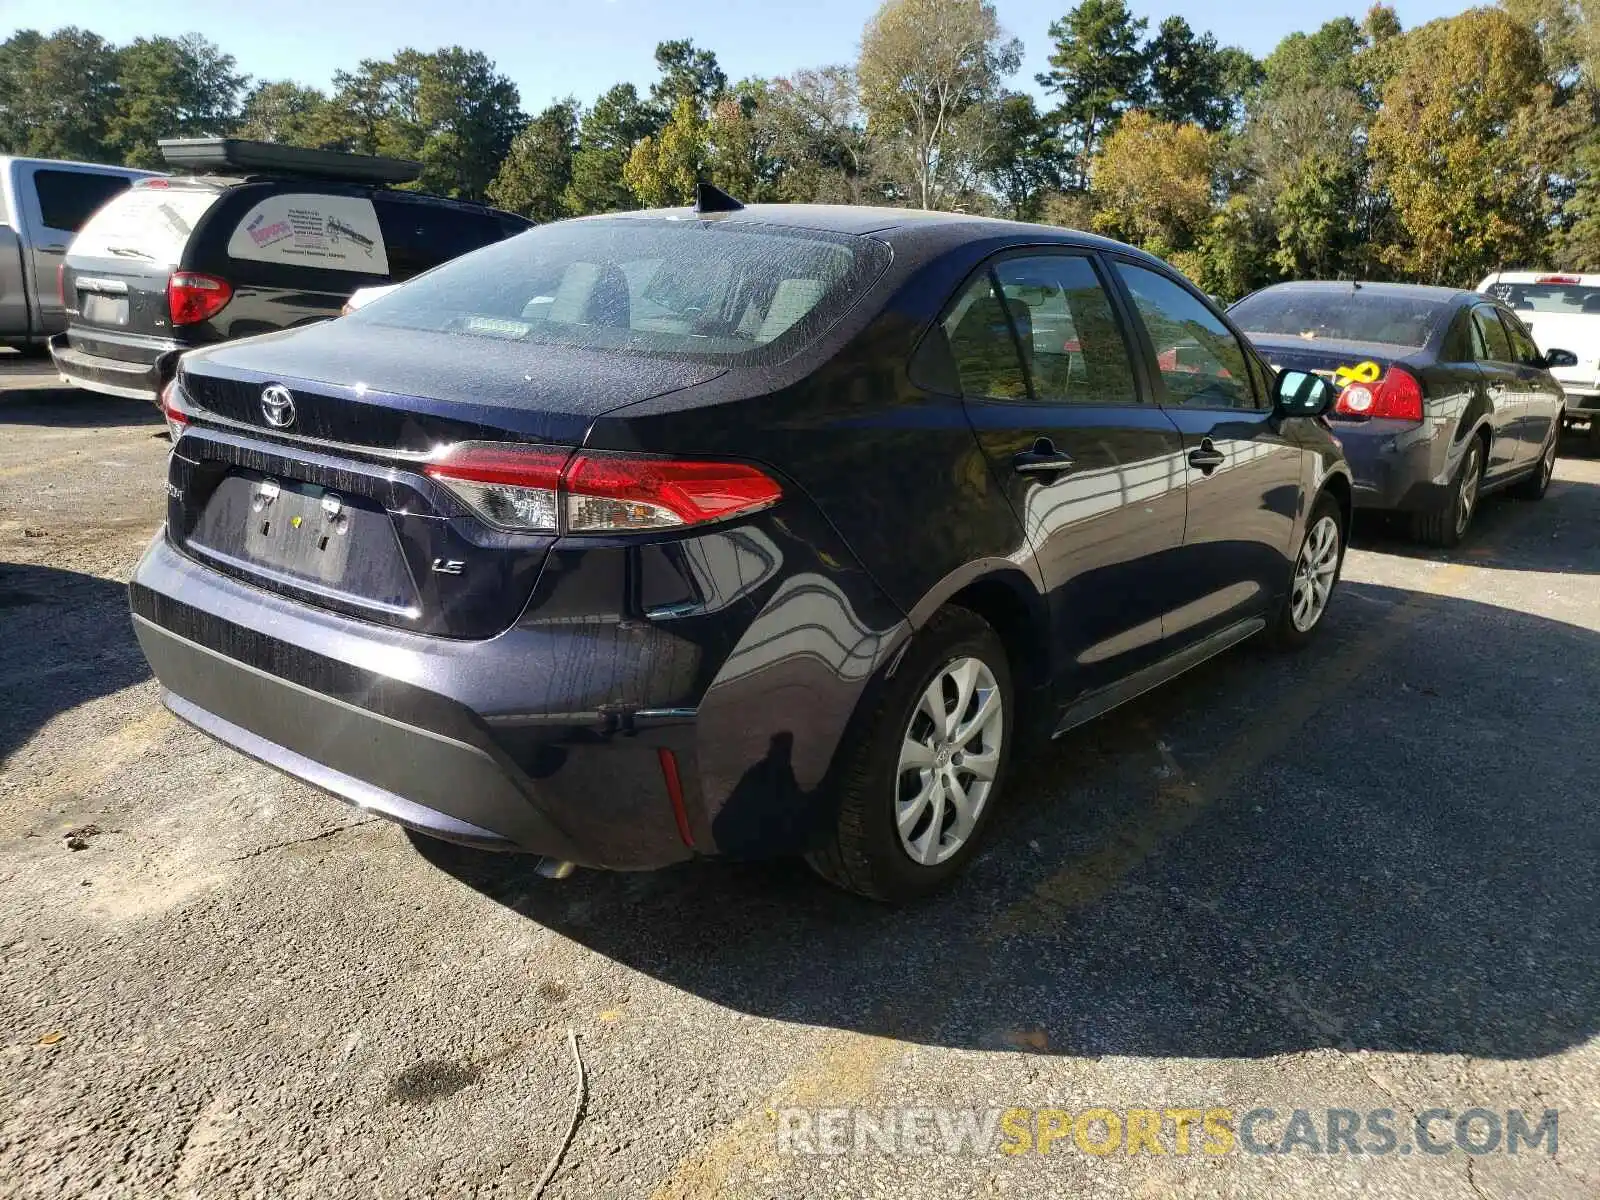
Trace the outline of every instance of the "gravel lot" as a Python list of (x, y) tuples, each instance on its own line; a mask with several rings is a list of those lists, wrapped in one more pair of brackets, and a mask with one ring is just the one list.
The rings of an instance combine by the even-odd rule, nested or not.
[[(1022, 770), (989, 849), (957, 889), (929, 907), (893, 913), (829, 892), (793, 863), (539, 880), (518, 860), (417, 852), (405, 836), (221, 748), (167, 716), (131, 636), (122, 585), (160, 519), (166, 437), (153, 409), (62, 390), (35, 364), (0, 361), (0, 1195), (21, 1197), (529, 1195), (568, 1127), (574, 1087), (566, 1032), (576, 1031), (589, 1074), (588, 1103), (551, 1197), (833, 1196), (1590, 1198), (1600, 1194), (1600, 458), (1569, 449), (1544, 504), (1490, 501), (1460, 554), (1424, 552), (1375, 530), (1360, 530), (1324, 638), (1297, 659), (1245, 648), (1049, 747)], [(1067, 1138), (1050, 1154), (781, 1154), (774, 1131), (780, 1109), (1014, 1106), (1274, 1109), (1273, 1142), (1294, 1108), (1395, 1109), (1403, 1132), (1426, 1109), (1560, 1110), (1559, 1147), (1512, 1154), (1081, 1154)]]

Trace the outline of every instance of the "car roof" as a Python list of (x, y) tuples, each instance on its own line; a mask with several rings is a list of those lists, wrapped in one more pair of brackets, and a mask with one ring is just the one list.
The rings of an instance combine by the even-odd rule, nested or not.
[(736, 211), (698, 215), (690, 208), (662, 208), (603, 214), (578, 219), (587, 221), (616, 219), (699, 220), (723, 223), (777, 226), (856, 236), (872, 235), (895, 246), (916, 243), (926, 234), (947, 242), (952, 234), (969, 233), (972, 240), (1012, 238), (1019, 242), (1055, 242), (1115, 251), (1155, 263), (1161, 262), (1137, 248), (1076, 229), (944, 211), (862, 205), (828, 204), (749, 204)]
[(1416, 284), (1358, 281), (1305, 280), (1284, 282), (1260, 289), (1252, 295), (1283, 291), (1342, 293), (1351, 295), (1408, 297), (1415, 299), (1430, 299), (1442, 304), (1469, 300), (1480, 301), (1485, 298), (1480, 294), (1466, 289)]

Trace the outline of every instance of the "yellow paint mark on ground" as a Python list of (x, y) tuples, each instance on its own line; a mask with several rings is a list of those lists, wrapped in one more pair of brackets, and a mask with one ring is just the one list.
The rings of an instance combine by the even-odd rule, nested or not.
[(652, 1200), (704, 1200), (709, 1197), (726, 1195), (730, 1176), (747, 1174), (776, 1157), (776, 1112), (783, 1108), (825, 1105), (831, 1107), (862, 1103), (876, 1092), (889, 1065), (906, 1051), (906, 1044), (895, 1039), (856, 1034), (845, 1034), (830, 1038), (813, 1063), (787, 1080), (761, 1111), (749, 1113), (703, 1149), (681, 1161), (666, 1180), (652, 1193)]

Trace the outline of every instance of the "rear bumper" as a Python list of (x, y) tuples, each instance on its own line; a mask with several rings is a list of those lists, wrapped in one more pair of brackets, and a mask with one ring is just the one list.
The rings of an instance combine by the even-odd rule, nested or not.
[(149, 362), (134, 362), (97, 356), (73, 348), (66, 333), (51, 336), (48, 342), (50, 355), (63, 381), (75, 387), (113, 396), (158, 402), (161, 383), (160, 360)]
[(1440, 444), (1429, 424), (1418, 426), (1403, 422), (1374, 419), (1367, 422), (1335, 421), (1333, 429), (1344, 449), (1353, 477), (1353, 500), (1356, 507), (1369, 510), (1422, 511), (1438, 505), (1448, 494), (1449, 469), (1439, 462)]
[[(129, 593), (137, 635), (172, 711), (221, 742), (359, 807), (430, 835), (486, 848), (522, 851), (608, 869), (650, 869), (704, 854), (750, 859), (793, 853), (811, 846), (828, 808), (830, 770), (844, 731), (869, 681), (910, 631), (871, 591), (834, 588), (805, 543), (766, 541), (763, 530), (706, 533), (693, 541), (708, 602), (702, 617), (631, 617), (613, 600), (596, 616), (597, 598), (625, 585), (641, 568), (659, 575), (640, 548), (585, 549), (568, 562), (548, 567), (541, 612), (488, 639), (452, 639), (385, 627), (298, 602), (203, 566), (158, 534), (135, 571)], [(788, 559), (800, 569), (761, 603), (718, 589), (724, 575), (747, 589), (761, 580), (737, 546), (764, 546), (774, 567)], [(672, 753), (681, 785), (681, 809), (669, 791), (662, 751)], [(847, 584), (864, 585), (860, 571), (845, 570)], [(822, 600), (838, 600), (833, 621)], [(788, 519), (809, 524), (797, 507)]]
[[(178, 552), (162, 533), (148, 549), (129, 588), (135, 632), (172, 712), (223, 743), (346, 802), (432, 836), (483, 848), (534, 853), (597, 867), (652, 868), (689, 858), (694, 852), (680, 834), (657, 752), (664, 747), (680, 755), (688, 801), (700, 803), (693, 788), (694, 710), (678, 710), (662, 721), (640, 716), (607, 732), (589, 714), (527, 711), (544, 698), (559, 648), (522, 629), (486, 641), (462, 642), (393, 631), (297, 605), (202, 566)], [(533, 679), (520, 696), (508, 694), (507, 681)]]

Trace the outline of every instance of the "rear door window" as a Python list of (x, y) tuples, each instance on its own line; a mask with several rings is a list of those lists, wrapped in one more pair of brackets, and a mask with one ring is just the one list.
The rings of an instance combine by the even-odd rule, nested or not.
[(1047, 402), (1094, 405), (1127, 404), (1140, 400), (1128, 348), (1109, 298), (1088, 258), (1075, 255), (1044, 255), (1033, 257), (1002, 259), (995, 270), (1031, 375), (1035, 398)]
[(391, 278), (401, 282), (442, 263), (501, 239), (506, 234), (500, 219), (493, 214), (454, 209), (443, 205), (380, 198), (378, 202), (378, 218), (386, 241)]
[(1514, 317), (1502, 312), (1500, 315), (1508, 335), (1514, 362), (1524, 365), (1532, 365), (1540, 360), (1540, 352), (1535, 342), (1522, 325)]
[(372, 201), (367, 197), (305, 192), (281, 192), (262, 199), (244, 214), (229, 238), (227, 249), (229, 258), (285, 265), (297, 265), (369, 275), (387, 276), (389, 271), (385, 242)]
[(1029, 389), (1008, 307), (1018, 308), (1017, 319), (1025, 321), (1026, 304), (1022, 300), (1006, 301), (995, 289), (991, 275), (987, 271), (972, 281), (959, 295), (942, 322), (963, 395), (1008, 400), (1029, 398)]
[(132, 181), (126, 177), (83, 171), (65, 171), (42, 169), (34, 172), (33, 184), (43, 224), (48, 228), (69, 233), (78, 233), (94, 213), (115, 196), (129, 188)]
[(1495, 310), (1485, 307), (1476, 307), (1473, 311), (1474, 324), (1483, 343), (1485, 361), (1509, 363), (1514, 361), (1510, 340)]
[(132, 187), (114, 198), (92, 216), (71, 245), (70, 256), (140, 261), (166, 266), (176, 265), (195, 226), (222, 193), (212, 188)]

